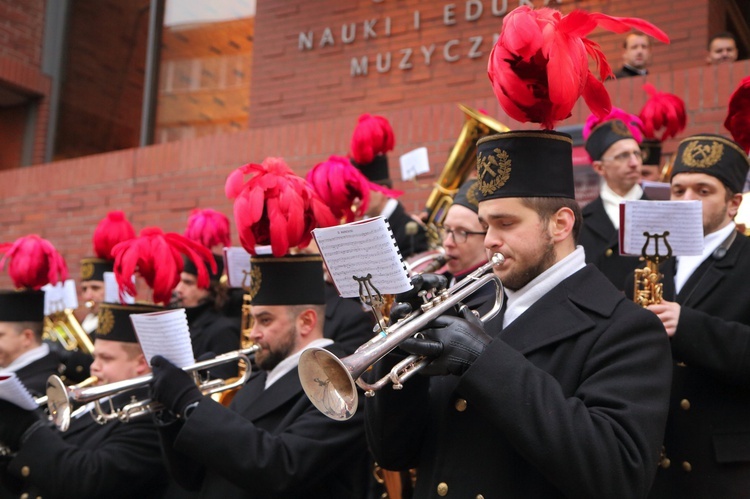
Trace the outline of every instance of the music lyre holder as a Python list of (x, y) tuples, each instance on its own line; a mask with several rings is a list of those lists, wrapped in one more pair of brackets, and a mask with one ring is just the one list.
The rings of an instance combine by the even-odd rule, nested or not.
[[(641, 254), (646, 263), (646, 267), (642, 269), (635, 269), (634, 297), (634, 301), (643, 307), (655, 304), (661, 303), (663, 296), (663, 285), (660, 281), (663, 276), (659, 271), (659, 264), (672, 257), (672, 249), (667, 239), (670, 231), (665, 231), (661, 234), (655, 233), (652, 234), (647, 231), (642, 234), (647, 238), (641, 250)], [(661, 254), (659, 243), (660, 239), (662, 240), (666, 249), (666, 254)], [(648, 253), (649, 242), (653, 239), (654, 243), (654, 249), (653, 253)]]
[(360, 301), (371, 309), (375, 317), (379, 330), (384, 331), (388, 327), (383, 314), (386, 303), (385, 299), (378, 289), (372, 284), (372, 274), (368, 273), (365, 277), (355, 276), (351, 276), (359, 284), (359, 293)]

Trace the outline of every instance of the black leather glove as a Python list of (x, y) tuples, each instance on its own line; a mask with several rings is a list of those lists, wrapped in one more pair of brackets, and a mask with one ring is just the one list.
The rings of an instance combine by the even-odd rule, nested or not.
[(152, 399), (158, 401), (174, 414), (178, 416), (184, 416), (185, 409), (190, 405), (201, 400), (203, 396), (190, 375), (161, 356), (157, 355), (152, 358), (151, 362), (153, 377), (150, 386)]
[(29, 411), (21, 408), (12, 403), (5, 400), (0, 400), (0, 446), (5, 446), (14, 452), (19, 449), (22, 436), (32, 425), (40, 420), (36, 411)]
[(420, 307), (425, 302), (420, 294), (422, 291), (429, 293), (442, 291), (447, 288), (448, 282), (445, 276), (437, 274), (419, 274), (411, 278), (412, 289), (403, 293), (396, 295), (394, 300), (394, 304), (391, 309), (389, 319), (391, 324), (408, 315), (411, 311)]
[(444, 375), (451, 374), (459, 376), (463, 374), (483, 351), (492, 339), (489, 335), (485, 333), (481, 323), (475, 315), (467, 310), (462, 318), (444, 315), (439, 317), (430, 324), (430, 329), (421, 331), (422, 338), (411, 338), (403, 342), (399, 347), (408, 353), (432, 358), (431, 362), (419, 372), (425, 375)]

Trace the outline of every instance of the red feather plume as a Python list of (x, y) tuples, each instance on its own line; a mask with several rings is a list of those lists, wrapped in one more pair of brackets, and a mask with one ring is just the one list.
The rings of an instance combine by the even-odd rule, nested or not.
[(178, 283), (183, 266), (183, 254), (195, 264), (198, 273), (196, 282), (200, 288), (207, 288), (209, 284), (209, 277), (206, 267), (207, 261), (213, 273), (217, 272), (216, 263), (209, 249), (176, 233), (164, 233), (160, 228), (152, 227), (142, 229), (139, 237), (117, 244), (112, 251), (115, 258), (114, 270), (119, 289), (135, 297), (137, 292), (132, 278), (136, 271), (142, 276), (153, 292), (153, 302), (166, 304), (170, 301), (172, 291)]
[(5, 254), (0, 261), (0, 270), (8, 263), (8, 273), (16, 288), (21, 288), (38, 290), (47, 284), (56, 284), (67, 279), (68, 275), (67, 267), (63, 257), (48, 240), (44, 239), (37, 235), (30, 235), (19, 238), (15, 242), (0, 244), (0, 253)]
[(598, 44), (585, 37), (598, 26), (620, 34), (634, 28), (669, 44), (667, 35), (652, 24), (637, 18), (620, 18), (577, 10), (563, 16), (559, 11), (548, 8), (534, 10), (525, 5), (515, 9), (504, 18), (502, 32), (489, 58), (488, 72), (496, 97), (507, 114), (518, 121), (538, 123), (544, 128), (551, 129), (556, 123), (569, 117), (578, 97), (583, 96), (591, 111), (598, 116), (605, 116), (611, 110), (611, 100), (604, 86), (589, 69), (588, 56), (592, 57), (596, 63), (601, 81), (614, 74)]
[[(337, 221), (329, 209), (306, 181), (297, 175), (284, 163), (283, 159), (268, 157), (260, 164), (247, 164), (237, 169), (228, 176), (225, 186), (225, 193), (229, 199), (234, 199), (234, 215), (242, 246), (251, 254), (256, 255), (255, 245), (271, 245), (273, 255), (279, 257), (285, 255), (291, 247), (304, 248), (312, 241), (312, 228), (336, 225)], [(244, 175), (250, 175), (249, 181), (244, 180)]]
[[(659, 92), (651, 83), (647, 83), (642, 86), (650, 97), (644, 105), (639, 115), (642, 122), (643, 133), (647, 138), (656, 139), (662, 142), (677, 135), (686, 128), (687, 120), (686, 110), (684, 101), (676, 95), (664, 92)], [(658, 130), (663, 130), (660, 137), (656, 135)]]
[(600, 117), (593, 114), (588, 117), (582, 131), (582, 137), (587, 140), (591, 133), (598, 125), (607, 121), (615, 120), (619, 120), (623, 122), (629, 130), (637, 142), (641, 143), (643, 139), (643, 131), (642, 133), (643, 124), (640, 118), (621, 109), (613, 106), (611, 110), (605, 117)]
[(726, 119), (724, 125), (731, 134), (733, 138), (743, 149), (746, 153), (750, 152), (750, 75), (742, 80), (739, 86), (735, 91), (730, 98), (728, 108), (728, 114)]
[(206, 209), (196, 209), (192, 210), (187, 223), (187, 227), (184, 235), (189, 239), (209, 248), (219, 245), (227, 247), (231, 245), (230, 223), (228, 217), (222, 213), (212, 209), (208, 208)]
[(359, 165), (363, 165), (371, 163), (377, 155), (386, 153), (394, 149), (395, 143), (395, 137), (391, 126), (388, 120), (382, 116), (366, 114), (362, 114), (358, 119), (358, 123), (355, 129), (351, 140), (350, 151), (351, 156)]
[[(358, 168), (352, 165), (348, 158), (339, 156), (330, 156), (328, 160), (317, 164), (306, 174), (306, 179), (321, 199), (330, 209), (334, 217), (340, 220), (344, 219), (346, 223), (351, 222), (365, 213), (369, 203), (371, 183)], [(360, 200), (355, 212), (352, 208), (356, 200)]]
[(136, 237), (135, 231), (130, 223), (126, 218), (122, 211), (111, 211), (100, 221), (95, 230), (93, 236), (93, 244), (96, 255), (100, 258), (113, 261), (112, 248), (119, 243)]

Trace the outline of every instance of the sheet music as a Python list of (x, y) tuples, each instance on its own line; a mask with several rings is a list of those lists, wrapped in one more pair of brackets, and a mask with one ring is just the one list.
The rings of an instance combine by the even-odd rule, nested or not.
[[(655, 201), (637, 200), (623, 202), (620, 206), (621, 225), (620, 230), (620, 253), (627, 255), (641, 255), (646, 239), (644, 232), (660, 234), (669, 230), (667, 240), (672, 249), (672, 256), (702, 255), (703, 248), (702, 202), (698, 201)], [(660, 239), (659, 244), (659, 251), (660, 255), (666, 255), (667, 248)], [(650, 238), (647, 254), (654, 254), (654, 238)]]
[(21, 408), (27, 410), (35, 410), (38, 406), (34, 399), (26, 388), (14, 372), (0, 372), (0, 399), (8, 401)]
[(155, 355), (160, 355), (179, 367), (185, 367), (195, 363), (185, 309), (177, 309), (141, 314), (131, 314), (130, 318), (132, 322), (140, 344), (146, 358), (150, 362)]
[(371, 275), (371, 284), (382, 294), (395, 294), (407, 291), (412, 287), (404, 264), (387, 221), (380, 216), (366, 220), (332, 227), (313, 229), (313, 235), (341, 297), (360, 297), (360, 284), (353, 277), (362, 278)]
[[(135, 304), (135, 298), (126, 293), (123, 294), (123, 299), (120, 298), (119, 289), (114, 272), (105, 272), (103, 273), (105, 293), (104, 302), (108, 303), (112, 303)], [(135, 276), (133, 276), (132, 281), (135, 285)]]
[(48, 316), (56, 312), (60, 312), (65, 309), (64, 294), (64, 286), (62, 282), (58, 282), (56, 285), (46, 284), (41, 288), (44, 292), (44, 315)]
[(249, 278), (251, 265), (250, 261), (251, 255), (242, 247), (226, 247), (223, 249), (225, 264), (227, 271), (227, 283), (230, 288), (241, 288), (250, 285)]

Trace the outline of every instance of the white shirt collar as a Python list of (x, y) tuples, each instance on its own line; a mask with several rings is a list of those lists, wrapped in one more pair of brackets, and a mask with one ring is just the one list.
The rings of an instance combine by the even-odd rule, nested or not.
[(710, 234), (704, 236), (704, 246), (702, 255), (684, 256), (676, 256), (677, 266), (674, 280), (676, 293), (679, 293), (684, 285), (697, 268), (729, 237), (733, 230), (736, 230), (736, 224), (731, 221), (728, 225)]
[(4, 370), (11, 372), (15, 372), (48, 355), (50, 351), (49, 347), (46, 343), (42, 343), (41, 345), (22, 354), (7, 366)]
[(620, 203), (626, 200), (638, 200), (642, 198), (643, 194), (643, 190), (639, 184), (635, 184), (631, 190), (623, 196), (621, 196), (616, 193), (604, 182), (599, 193), (602, 200), (606, 214), (612, 223), (616, 230), (619, 230), (620, 222)]
[(537, 301), (565, 279), (586, 266), (583, 246), (577, 246), (573, 252), (535, 278), (521, 289), (514, 291), (506, 289), (507, 304), (502, 327), (506, 327), (533, 305)]
[(299, 359), (303, 351), (313, 347), (323, 348), (333, 343), (333, 340), (326, 338), (321, 338), (313, 341), (303, 349), (293, 354), (281, 361), (278, 365), (268, 372), (265, 383), (265, 389), (267, 389), (274, 383), (290, 371), (296, 368), (299, 362)]

